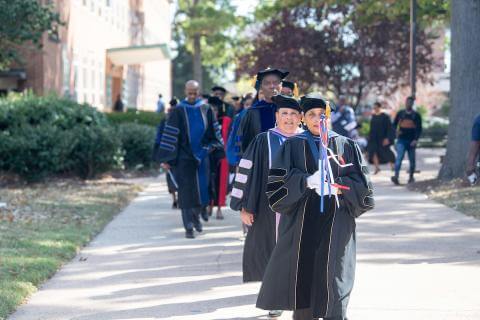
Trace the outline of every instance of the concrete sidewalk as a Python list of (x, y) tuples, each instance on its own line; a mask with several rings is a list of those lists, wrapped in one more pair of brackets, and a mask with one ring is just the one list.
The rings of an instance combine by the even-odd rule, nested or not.
[[(11, 320), (68, 319), (84, 320), (123, 319), (266, 319), (266, 312), (254, 307), (259, 284), (242, 284), (241, 269), (242, 242), (240, 223), (237, 214), (226, 210), (226, 220), (220, 221), (214, 220), (206, 224), (204, 234), (193, 240), (185, 240), (179, 211), (170, 210), (170, 201), (163, 182), (159, 180), (153, 183), (86, 248), (72, 262), (68, 264), (10, 318)], [(374, 178), (377, 208), (357, 220), (358, 262), (356, 282), (349, 310), (349, 319), (358, 320), (422, 320), (435, 319), (480, 320), (480, 222), (427, 199), (424, 195), (408, 191), (403, 187), (393, 187), (389, 181), (390, 172), (383, 171)], [(428, 170), (433, 170), (429, 163), (419, 163), (423, 175), (428, 176)], [(291, 313), (287, 311), (281, 319), (291, 319)]]

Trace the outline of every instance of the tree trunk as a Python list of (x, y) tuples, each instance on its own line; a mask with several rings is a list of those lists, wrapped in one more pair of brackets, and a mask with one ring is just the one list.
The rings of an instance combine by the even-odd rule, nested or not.
[(451, 98), (452, 106), (449, 116), (450, 123), (448, 133), (447, 151), (445, 159), (439, 174), (440, 179), (450, 179), (464, 176), (466, 160), (471, 134), (472, 123), (475, 115), (480, 112), (480, 73), (478, 69), (480, 65), (480, 0), (475, 0), (452, 1), (451, 42)]
[(203, 80), (201, 50), (201, 37), (199, 34), (195, 34), (193, 40), (193, 70), (194, 80), (198, 81), (199, 85), (201, 91), (203, 91)]

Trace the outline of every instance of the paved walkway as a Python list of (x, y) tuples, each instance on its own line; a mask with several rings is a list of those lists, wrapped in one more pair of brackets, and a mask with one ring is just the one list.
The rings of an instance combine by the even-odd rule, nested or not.
[[(242, 243), (239, 219), (235, 213), (227, 211), (225, 220), (208, 222), (205, 233), (194, 240), (184, 239), (179, 212), (170, 210), (170, 200), (160, 179), (153, 183), (86, 248), (72, 262), (67, 265), (9, 319), (11, 320), (68, 319), (82, 320), (159, 319), (193, 320), (200, 319), (266, 319), (266, 312), (254, 308), (258, 284), (241, 284), (241, 263)], [(404, 187), (393, 187), (389, 181), (390, 172), (384, 171), (374, 178), (377, 208), (358, 219), (358, 265), (356, 282), (349, 310), (349, 318), (355, 320), (444, 320), (480, 320), (480, 221), (470, 218), (429, 200), (423, 195), (407, 191)], [(438, 164), (438, 155), (430, 152), (425, 154), (419, 165), (423, 177), (432, 176)], [(285, 313), (282, 319), (290, 319), (291, 313)]]

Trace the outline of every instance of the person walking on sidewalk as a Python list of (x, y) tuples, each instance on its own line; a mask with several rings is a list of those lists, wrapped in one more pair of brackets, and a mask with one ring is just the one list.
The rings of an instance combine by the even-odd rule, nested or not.
[[(289, 137), (298, 133), (301, 116), (300, 105), (295, 98), (282, 95), (273, 96), (273, 100), (277, 107), (276, 118), (276, 127), (258, 135), (249, 146), (241, 159), (238, 172), (235, 179), (230, 206), (234, 211), (240, 211), (240, 216), (243, 223), (249, 227), (246, 237), (243, 254), (243, 282), (261, 281), (271, 254), (276, 243), (278, 226), (281, 216), (270, 209), (266, 192), (268, 191), (267, 186), (268, 173), (272, 160), (282, 144)], [(272, 317), (281, 315), (281, 311), (272, 311), (268, 314)]]
[(374, 164), (375, 169), (374, 174), (376, 174), (381, 171), (379, 165), (385, 163), (389, 163), (392, 170), (394, 165), (395, 157), (390, 147), (393, 143), (395, 138), (394, 135), (395, 135), (390, 117), (383, 111), (379, 102), (374, 102), (374, 112), (370, 121), (370, 132), (369, 132), (367, 148), (369, 158), (369, 162)]
[[(229, 177), (229, 166), (226, 158), (225, 157), (225, 151), (219, 155), (222, 157), (217, 157), (216, 153), (210, 154), (211, 163), (210, 167), (211, 175), (211, 201), (208, 212), (210, 216), (214, 207), (217, 207), (216, 215), (216, 219), (223, 220), (224, 218), (221, 208), (226, 205), (226, 199), (228, 191)], [(220, 127), (219, 128), (224, 142), (228, 139), (228, 134), (232, 120), (228, 113), (228, 105), (217, 96), (211, 96), (208, 101), (213, 109)]]
[(420, 114), (413, 109), (414, 102), (414, 98), (410, 96), (406, 100), (406, 108), (398, 112), (393, 123), (394, 129), (397, 133), (397, 138), (396, 147), (397, 155), (395, 163), (395, 174), (390, 178), (395, 185), (400, 185), (399, 179), (399, 175), (405, 152), (408, 152), (408, 156), (410, 164), (408, 183), (413, 183), (416, 164), (416, 147), (420, 136), (422, 132), (422, 120)]
[(159, 147), (158, 160), (163, 163), (164, 169), (168, 171), (172, 166), (176, 174), (175, 179), (178, 186), (178, 206), (181, 210), (183, 222), (187, 238), (194, 238), (194, 229), (199, 233), (203, 232), (200, 216), (205, 210), (210, 201), (209, 192), (209, 154), (213, 152), (224, 152), (223, 143), (212, 108), (200, 98), (198, 81), (191, 80), (186, 83), (185, 88), (186, 99), (180, 102), (170, 115), (164, 129)]
[(281, 213), (278, 241), (266, 268), (256, 306), (266, 310), (294, 310), (294, 320), (309, 320), (321, 318), (331, 320), (345, 320), (348, 301), (353, 286), (356, 258), (355, 218), (373, 208), (372, 188), (368, 175), (368, 165), (363, 158), (360, 148), (355, 141), (328, 130), (330, 104), (317, 93), (302, 97), (303, 118), (307, 128), (305, 132), (288, 138), (276, 154), (269, 172), (267, 188), (269, 203), (272, 210)]

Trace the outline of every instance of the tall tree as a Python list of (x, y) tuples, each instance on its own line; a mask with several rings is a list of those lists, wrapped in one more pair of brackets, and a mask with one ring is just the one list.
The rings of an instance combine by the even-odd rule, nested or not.
[(15, 61), (19, 61), (18, 46), (30, 43), (37, 48), (41, 48), (43, 34), (47, 32), (54, 38), (57, 34), (59, 25), (61, 24), (59, 14), (55, 12), (52, 6), (47, 6), (43, 5), (36, 0), (0, 0), (0, 70), (6, 69)]
[(464, 176), (466, 157), (472, 122), (476, 114), (480, 113), (480, 73), (477, 69), (480, 65), (480, 0), (463, 0), (461, 1), (452, 1), (451, 34), (451, 99), (452, 105), (449, 116), (450, 123), (448, 132), (447, 153), (438, 177), (448, 179)]
[[(172, 62), (173, 68), (173, 73), (174, 77), (172, 79), (173, 83), (172, 87), (174, 96), (180, 99), (184, 98), (184, 93), (185, 85), (186, 81), (193, 79), (193, 56), (187, 49), (184, 45), (180, 45), (182, 46), (177, 47), (177, 55)], [(202, 81), (204, 86), (207, 88), (211, 88), (213, 85), (213, 81), (210, 76), (210, 71), (207, 66), (206, 72), (203, 73), (203, 77)]]
[[(317, 88), (339, 94), (349, 95), (357, 105), (366, 89), (390, 92), (407, 83), (409, 50), (408, 5), (404, 7), (405, 0), (394, 1), (365, 0), (361, 1), (329, 0), (315, 1), (301, 0), (267, 1), (257, 11), (256, 17), (263, 20), (261, 31), (253, 38), (254, 49), (240, 57), (238, 73), (251, 73), (255, 70), (272, 64), (284, 66), (296, 71), (291, 75), (299, 81), (303, 90)], [(423, 28), (419, 31), (418, 60), (419, 78), (426, 81), (428, 73), (432, 66), (430, 57), (431, 51), (430, 39), (434, 36)], [(431, 8), (421, 11), (422, 21), (428, 21), (432, 15), (446, 12), (443, 1), (438, 1), (435, 11)]]
[(225, 67), (230, 64), (233, 58), (235, 38), (233, 36), (233, 31), (242, 25), (241, 19), (235, 16), (235, 7), (231, 5), (230, 0), (179, 0), (177, 4), (178, 8), (175, 18), (175, 27), (179, 37), (179, 41), (192, 53), (193, 59), (193, 75), (195, 80), (199, 81), (201, 89), (203, 86), (203, 70), (202, 66), (211, 66), (217, 68)]

